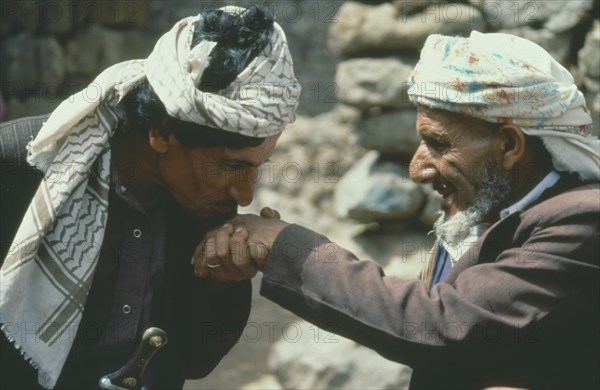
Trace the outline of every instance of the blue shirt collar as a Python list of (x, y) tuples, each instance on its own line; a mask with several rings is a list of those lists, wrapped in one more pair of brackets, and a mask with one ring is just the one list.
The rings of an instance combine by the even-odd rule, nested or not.
[(522, 211), (539, 198), (545, 190), (555, 185), (561, 176), (554, 170), (549, 173), (527, 194), (520, 200), (507, 208), (500, 210), (500, 218), (502, 219), (513, 213), (518, 211)]

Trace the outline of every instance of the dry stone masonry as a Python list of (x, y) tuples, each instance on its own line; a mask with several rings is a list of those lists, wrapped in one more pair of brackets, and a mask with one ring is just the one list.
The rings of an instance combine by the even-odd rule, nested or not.
[(44, 114), (51, 111), (64, 99), (87, 86), (103, 69), (117, 62), (138, 58), (146, 58), (159, 36), (170, 29), (175, 22), (184, 17), (196, 14), (203, 10), (230, 4), (243, 6), (255, 3), (262, 3), (271, 10), (288, 35), (291, 51), (296, 63), (296, 75), (305, 89), (301, 102), (300, 113), (312, 116), (332, 110), (336, 102), (333, 80), (336, 58), (323, 43), (343, 0), (328, 0), (324, 2), (315, 0), (145, 0), (1, 0), (0, 5), (0, 107), (0, 120), (4, 121), (28, 115)]

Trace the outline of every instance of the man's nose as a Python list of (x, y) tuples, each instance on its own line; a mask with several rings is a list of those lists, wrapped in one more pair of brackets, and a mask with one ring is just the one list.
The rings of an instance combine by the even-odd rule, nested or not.
[(228, 191), (229, 196), (235, 200), (239, 206), (248, 206), (252, 202), (254, 194), (255, 184), (256, 186), (257, 176), (256, 169), (246, 169), (239, 177), (230, 184)]
[(424, 142), (421, 142), (414, 155), (410, 163), (409, 170), (410, 176), (412, 180), (418, 183), (428, 183), (434, 180), (437, 174), (437, 170), (431, 156), (431, 154)]

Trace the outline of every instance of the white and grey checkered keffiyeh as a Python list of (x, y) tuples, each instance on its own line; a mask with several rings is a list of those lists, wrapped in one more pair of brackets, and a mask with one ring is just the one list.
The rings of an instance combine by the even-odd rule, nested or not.
[[(35, 139), (29, 145), (29, 162), (46, 173), (24, 217), (0, 272), (0, 322), (5, 335), (37, 370), (39, 384), (47, 388), (54, 388), (73, 343), (91, 285), (105, 231), (107, 218), (111, 154), (109, 142), (119, 122), (117, 103), (140, 81), (146, 77), (172, 117), (250, 136), (264, 137), (281, 132), (287, 124), (293, 122), (300, 88), (294, 76), (292, 60), (283, 31), (277, 24), (270, 44), (238, 76), (230, 88), (213, 94), (199, 91), (195, 87), (209, 63), (214, 42), (203, 42), (195, 48), (190, 48), (195, 22), (203, 20), (200, 15), (181, 20), (158, 41), (152, 54), (145, 60), (133, 60), (117, 64), (104, 71), (87, 88), (64, 101), (51, 115)], [(225, 7), (225, 12), (236, 13), (245, 12), (241, 7)]]

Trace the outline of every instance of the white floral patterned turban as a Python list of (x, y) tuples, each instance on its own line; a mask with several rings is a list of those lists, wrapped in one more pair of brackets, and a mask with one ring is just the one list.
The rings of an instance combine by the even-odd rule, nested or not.
[[(85, 89), (62, 102), (45, 123), (37, 136), (28, 146), (28, 162), (45, 172), (50, 168), (54, 174), (45, 176), (27, 210), (0, 271), (0, 321), (3, 333), (38, 371), (38, 383), (47, 388), (54, 387), (73, 343), (91, 285), (106, 227), (110, 182), (110, 140), (121, 119), (116, 105), (140, 81), (147, 78), (170, 115), (181, 120), (206, 125), (249, 136), (265, 137), (279, 133), (294, 120), (300, 87), (294, 76), (292, 61), (284, 33), (276, 23), (271, 43), (237, 76), (230, 88), (213, 94), (200, 91), (195, 87), (210, 62), (210, 53), (216, 43), (205, 41), (191, 49), (194, 23), (203, 19), (200, 15), (181, 20), (158, 41), (152, 54), (145, 60), (133, 60), (117, 64), (104, 71)], [(244, 8), (224, 7), (224, 12), (243, 13)]]
[(429, 36), (421, 52), (421, 58), (414, 69), (409, 81), (408, 95), (412, 102), (434, 108), (461, 113), (495, 123), (507, 123), (519, 126), (525, 134), (540, 137), (552, 157), (554, 168), (558, 171), (577, 172), (582, 179), (600, 179), (600, 142), (596, 136), (591, 135), (592, 119), (582, 94), (578, 89), (571, 74), (542, 48), (533, 42), (513, 35), (498, 33), (485, 34), (473, 31), (468, 38), (437, 35)]

